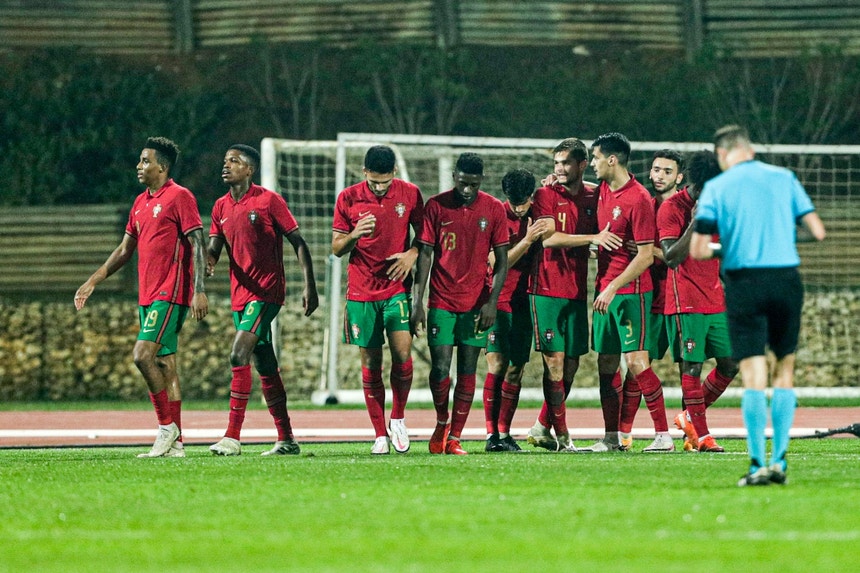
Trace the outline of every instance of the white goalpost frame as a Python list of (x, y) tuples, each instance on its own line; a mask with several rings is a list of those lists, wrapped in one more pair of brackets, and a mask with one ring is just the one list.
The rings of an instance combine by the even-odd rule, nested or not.
[[(261, 168), (262, 186), (278, 190), (277, 156), (280, 149), (318, 149), (329, 155), (334, 148), (335, 178), (329, 197), (333, 198), (354, 181), (347, 178), (348, 171), (353, 170), (352, 180), (361, 166), (355, 152), (363, 153), (371, 145), (382, 144), (390, 146), (395, 152), (399, 177), (410, 182), (410, 161), (416, 162), (414, 155), (407, 157), (403, 150), (420, 146), (426, 148), (425, 160), (431, 158), (436, 162), (437, 180), (430, 184), (426, 175), (421, 186), (426, 196), (435, 183), (440, 190), (450, 188), (454, 160), (461, 151), (475, 151), (486, 157), (534, 153), (546, 158), (546, 174), (551, 170), (552, 149), (560, 139), (503, 138), (366, 133), (339, 133), (336, 141), (299, 141), (264, 139), (261, 145), (263, 164)], [(338, 377), (338, 358), (342, 321), (342, 302), (343, 261), (329, 252), (326, 257), (327, 265), (324, 297), (328, 312), (322, 349), (323, 353), (319, 389), (313, 392), (312, 401), (317, 404), (348, 402), (363, 403), (361, 391), (341, 390)], [(758, 153), (797, 156), (829, 155), (834, 156), (860, 156), (860, 145), (822, 146), (753, 144)], [(634, 153), (640, 155), (663, 149), (673, 149), (684, 153), (713, 148), (713, 144), (706, 142), (638, 142), (631, 142)], [(575, 397), (589, 399), (597, 396), (595, 388), (574, 388)], [(417, 402), (429, 400), (429, 391), (414, 390), (410, 399)], [(817, 395), (830, 394), (836, 389), (812, 388)], [(276, 344), (279, 344), (277, 323), (273, 325)], [(535, 397), (524, 395), (524, 399), (540, 399), (536, 392)], [(512, 158), (510, 167), (521, 166)], [(667, 388), (668, 396), (677, 389)], [(582, 140), (588, 147), (593, 140)], [(848, 179), (853, 185), (854, 179), (850, 173)], [(523, 388), (525, 394), (531, 389)]]

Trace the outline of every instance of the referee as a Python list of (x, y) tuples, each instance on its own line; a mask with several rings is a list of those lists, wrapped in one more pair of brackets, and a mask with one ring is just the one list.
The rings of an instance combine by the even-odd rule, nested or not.
[[(804, 188), (791, 171), (755, 160), (755, 153), (746, 130), (736, 124), (719, 128), (714, 137), (716, 154), (723, 173), (707, 182), (698, 203), (690, 253), (697, 260), (721, 257), (733, 358), (739, 361), (744, 388), (741, 407), (748, 436), (749, 470), (738, 482), (738, 486), (780, 484), (786, 483), (786, 455), (796, 402), (793, 386), (794, 369), (803, 300), (803, 288), (798, 269), (800, 259), (796, 248), (798, 225), (802, 223), (812, 238), (821, 242), (825, 236), (825, 228)], [(769, 372), (765, 351), (767, 345), (776, 357), (771, 404), (773, 435), (770, 462), (765, 464), (767, 412), (766, 390)], [(714, 234), (719, 234), (719, 243), (714, 242)]]

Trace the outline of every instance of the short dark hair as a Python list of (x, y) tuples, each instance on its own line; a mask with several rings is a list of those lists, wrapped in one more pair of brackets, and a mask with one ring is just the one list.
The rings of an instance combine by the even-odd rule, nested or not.
[(561, 152), (568, 152), (568, 156), (578, 161), (588, 161), (588, 150), (584, 143), (579, 138), (565, 138), (552, 149), (553, 154)]
[(749, 145), (750, 141), (748, 131), (742, 126), (734, 124), (730, 124), (722, 127), (717, 130), (713, 136), (715, 148), (732, 149), (739, 146), (745, 145)]
[(591, 146), (592, 154), (595, 147), (600, 147), (602, 153), (607, 156), (611, 155), (615, 155), (621, 165), (627, 165), (631, 151), (631, 147), (628, 138), (621, 133), (611, 132), (599, 136), (593, 141)]
[(692, 153), (689, 157), (686, 171), (688, 183), (700, 191), (704, 186), (707, 181), (720, 174), (721, 170), (716, 155), (712, 152), (707, 150), (703, 150)]
[(164, 137), (157, 136), (147, 138), (144, 147), (146, 149), (152, 149), (156, 151), (156, 162), (168, 172), (175, 165), (180, 152), (178, 146), (171, 140)]
[(503, 177), (501, 183), (503, 192), (512, 205), (522, 205), (534, 194), (536, 181), (534, 176), (530, 171), (521, 168), (517, 168), (506, 173)]
[(228, 150), (236, 150), (249, 159), (249, 163), (253, 168), (255, 172), (259, 171), (260, 163), (261, 162), (260, 153), (254, 148), (248, 145), (242, 144), (234, 144), (229, 147)]
[(394, 151), (390, 147), (383, 145), (378, 145), (370, 147), (365, 155), (364, 162), (364, 168), (368, 171), (384, 174), (393, 173), (396, 163), (396, 159)]
[(484, 167), (482, 158), (478, 154), (471, 152), (464, 152), (459, 156), (455, 167), (458, 172), (474, 175), (483, 175), (483, 169)]
[(661, 158), (668, 159), (672, 161), (676, 162), (679, 171), (684, 171), (684, 159), (681, 153), (675, 150), (666, 148), (667, 149), (662, 149), (655, 152), (652, 159), (652, 164), (655, 159)]

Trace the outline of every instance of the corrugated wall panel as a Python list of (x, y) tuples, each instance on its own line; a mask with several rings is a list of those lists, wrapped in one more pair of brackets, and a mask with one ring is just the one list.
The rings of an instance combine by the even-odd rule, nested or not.
[(682, 50), (683, 46), (681, 34), (681, 8), (678, 3), (661, 0), (626, 0), (609, 3), (557, 1), (527, 2), (481, 0), (460, 0), (461, 41), (465, 44), (508, 45), (512, 43), (538, 45), (606, 41), (656, 49)]
[(54, 48), (77, 47), (99, 52), (114, 53), (166, 53), (174, 50), (174, 28), (170, 0), (138, 0), (131, 2), (120, 0), (76, 0), (54, 1), (32, 0), (0, 0), (0, 47), (39, 47)]
[(709, 42), (731, 54), (740, 57), (796, 56), (807, 51), (815, 51), (825, 46), (840, 49), (847, 55), (860, 55), (860, 4), (855, 0), (708, 0), (704, 5), (704, 19), (705, 35)]
[(355, 42), (359, 36), (370, 36), (383, 41), (407, 41), (430, 44), (435, 41), (435, 29), (432, 0), (415, 0), (360, 2), (348, 2), (341, 0), (251, 0), (240, 3), (222, 0), (200, 0), (195, 3), (194, 18), (197, 46), (204, 48), (248, 43), (256, 37), (263, 37), (278, 42), (316, 41), (337, 44)]

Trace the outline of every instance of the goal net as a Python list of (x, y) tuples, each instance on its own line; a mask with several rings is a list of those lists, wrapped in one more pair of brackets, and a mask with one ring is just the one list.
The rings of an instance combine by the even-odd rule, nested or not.
[[(343, 300), (346, 260), (331, 256), (331, 224), (335, 198), (341, 189), (363, 180), (362, 165), (366, 148), (378, 144), (390, 145), (397, 155), (398, 176), (417, 184), (426, 198), (452, 187), (452, 168), (460, 153), (472, 150), (484, 158), (485, 174), (482, 190), (501, 198), (501, 178), (508, 170), (519, 167), (531, 170), (538, 180), (552, 171), (552, 149), (560, 140), (351, 133), (340, 133), (336, 141), (305, 141), (265, 139), (262, 144), (262, 185), (282, 193), (299, 222), (303, 236), (309, 244), (316, 268), (318, 287), (325, 291), (320, 310), (325, 313), (325, 325), (315, 348), (319, 351), (321, 375), (316, 400), (335, 400), (342, 387), (360, 388), (360, 364), (357, 349), (341, 343)], [(829, 230), (825, 245), (800, 245), (804, 280), (812, 296), (808, 296), (804, 328), (806, 333), (801, 359), (804, 363), (830, 368), (838, 386), (843, 365), (860, 366), (856, 351), (860, 343), (860, 327), (832, 309), (858, 304), (852, 287), (860, 287), (860, 268), (850, 263), (860, 258), (860, 205), (857, 201), (860, 190), (860, 146), (826, 146), (756, 145), (759, 159), (792, 169), (804, 184)], [(670, 148), (684, 153), (712, 148), (712, 144), (699, 142), (633, 142), (629, 170), (646, 185), (654, 151)], [(425, 385), (419, 364), (429, 359), (424, 340), (415, 340), (416, 371), (414, 388), (420, 393)], [(287, 282), (290, 293), (301, 292), (301, 274), (296, 264), (287, 264)], [(580, 370), (575, 386), (595, 386), (594, 377)], [(594, 176), (588, 168), (585, 180)], [(539, 367), (540, 359), (531, 359)]]

